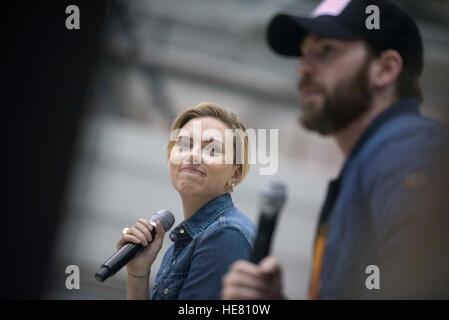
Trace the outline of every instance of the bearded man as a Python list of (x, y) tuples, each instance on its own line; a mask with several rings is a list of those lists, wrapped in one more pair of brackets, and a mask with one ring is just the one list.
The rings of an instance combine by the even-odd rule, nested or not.
[[(309, 299), (372, 299), (449, 298), (449, 209), (447, 193), (449, 189), (447, 148), (449, 137), (447, 129), (421, 115), (419, 108), (423, 98), (418, 80), (423, 70), (423, 43), (418, 27), (412, 16), (390, 0), (324, 0), (307, 18), (284, 12), (276, 15), (269, 24), (267, 35), (269, 45), (276, 52), (284, 56), (299, 57), (299, 89), (302, 111), (300, 121), (305, 128), (333, 138), (346, 159), (338, 177), (329, 183), (326, 197), (322, 207), (315, 238), (309, 290)], [(271, 255), (256, 265), (246, 261), (237, 261), (223, 279), (222, 297), (226, 299), (279, 299), (284, 297), (282, 287), (282, 272), (278, 261)], [(368, 12), (375, 9), (378, 13), (377, 26), (368, 23)]]

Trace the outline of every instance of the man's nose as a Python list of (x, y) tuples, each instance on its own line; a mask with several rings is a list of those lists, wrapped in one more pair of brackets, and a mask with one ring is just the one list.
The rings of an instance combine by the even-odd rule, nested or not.
[(300, 77), (304, 77), (304, 76), (312, 74), (313, 70), (312, 66), (306, 61), (304, 60), (300, 60), (298, 64), (298, 73)]

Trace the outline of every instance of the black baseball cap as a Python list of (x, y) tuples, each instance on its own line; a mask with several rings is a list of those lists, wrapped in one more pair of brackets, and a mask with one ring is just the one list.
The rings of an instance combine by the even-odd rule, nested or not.
[[(413, 17), (398, 5), (389, 0), (323, 0), (319, 4), (309, 16), (301, 16), (288, 13), (279, 13), (272, 18), (267, 29), (267, 39), (270, 46), (277, 53), (286, 56), (301, 56), (300, 44), (308, 34), (313, 34), (318, 36), (344, 40), (364, 40), (373, 47), (381, 51), (391, 49), (398, 51), (404, 61), (404, 65), (408, 65), (418, 76), (422, 73), (423, 65), (423, 46), (421, 34)], [(373, 4), (378, 8), (379, 18), (379, 28), (368, 28), (366, 22), (372, 13)]]

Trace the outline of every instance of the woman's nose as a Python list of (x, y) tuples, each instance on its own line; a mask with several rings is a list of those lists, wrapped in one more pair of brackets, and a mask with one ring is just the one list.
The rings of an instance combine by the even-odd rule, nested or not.
[(201, 148), (202, 147), (198, 145), (194, 145), (190, 150), (189, 157), (189, 163), (192, 164), (197, 164), (201, 163), (202, 152)]

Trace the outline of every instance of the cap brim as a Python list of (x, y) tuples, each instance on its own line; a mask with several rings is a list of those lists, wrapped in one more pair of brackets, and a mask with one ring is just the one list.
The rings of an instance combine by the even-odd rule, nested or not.
[(267, 40), (270, 47), (276, 52), (281, 55), (288, 56), (301, 56), (300, 46), (305, 37), (309, 34), (313, 34), (322, 37), (326, 37), (338, 39), (354, 39), (358, 36), (347, 30), (332, 16), (321, 16), (314, 18), (297, 16), (286, 14), (277, 14), (271, 21), (267, 30)]

